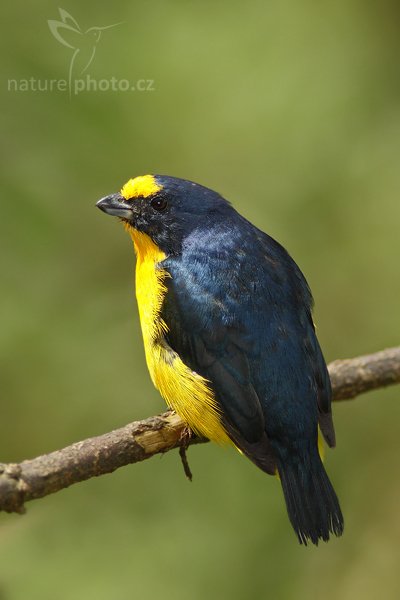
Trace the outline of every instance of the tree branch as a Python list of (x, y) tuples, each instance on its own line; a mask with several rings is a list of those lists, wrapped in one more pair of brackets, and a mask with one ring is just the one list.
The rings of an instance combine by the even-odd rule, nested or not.
[[(0, 511), (23, 513), (25, 501), (40, 498), (87, 479), (109, 473), (125, 465), (142, 461), (159, 453), (163, 453), (181, 446), (186, 426), (174, 412), (167, 412), (160, 415), (132, 423), (106, 434), (79, 442), (58, 451), (16, 464), (0, 464)], [(332, 384), (334, 401), (350, 399), (364, 392), (400, 382), (400, 346), (372, 354), (351, 359), (334, 361), (328, 366)], [(185, 446), (209, 441), (193, 436), (185, 440)]]

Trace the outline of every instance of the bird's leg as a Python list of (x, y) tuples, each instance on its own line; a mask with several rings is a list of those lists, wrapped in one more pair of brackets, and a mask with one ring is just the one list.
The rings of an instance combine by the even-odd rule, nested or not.
[(187, 455), (187, 451), (191, 437), (194, 435), (192, 431), (188, 425), (185, 425), (181, 433), (180, 438), (180, 442), (179, 453), (183, 467), (185, 475), (189, 481), (192, 481), (193, 476), (189, 465)]

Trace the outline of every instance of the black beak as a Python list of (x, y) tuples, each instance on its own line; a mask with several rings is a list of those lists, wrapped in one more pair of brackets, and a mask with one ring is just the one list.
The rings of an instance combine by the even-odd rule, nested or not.
[(112, 216), (116, 216), (122, 218), (128, 219), (132, 218), (133, 211), (129, 204), (127, 204), (123, 197), (118, 193), (104, 197), (100, 199), (95, 205), (104, 212)]

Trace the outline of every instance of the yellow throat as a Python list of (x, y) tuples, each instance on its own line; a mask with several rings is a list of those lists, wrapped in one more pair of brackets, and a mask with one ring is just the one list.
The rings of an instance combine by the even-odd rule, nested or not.
[(126, 226), (132, 238), (137, 258), (136, 273), (136, 292), (147, 365), (153, 382), (167, 403), (189, 426), (196, 433), (220, 444), (231, 443), (220, 420), (220, 411), (208, 381), (187, 367), (176, 353), (169, 346), (165, 339), (168, 328), (160, 315), (162, 305), (167, 289), (165, 283), (166, 278), (171, 276), (162, 267), (162, 261), (167, 257), (146, 234), (139, 232), (129, 225)]

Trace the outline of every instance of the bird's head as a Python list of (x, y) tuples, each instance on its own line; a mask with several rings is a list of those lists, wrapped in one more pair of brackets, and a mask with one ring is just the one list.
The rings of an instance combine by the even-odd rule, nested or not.
[(101, 27), (97, 26), (88, 28), (85, 32), (85, 36), (89, 39), (91, 39), (94, 43), (98, 43), (101, 37), (103, 31), (110, 29), (122, 24), (122, 22), (121, 22), (110, 25)]
[(135, 235), (146, 234), (165, 254), (174, 254), (179, 253), (183, 242), (193, 231), (210, 226), (217, 219), (224, 218), (232, 209), (229, 203), (217, 193), (207, 188), (193, 182), (168, 176), (156, 175), (147, 175), (132, 178), (124, 185), (119, 193), (112, 194), (100, 199), (97, 203), (98, 208), (110, 215), (119, 217), (125, 224), (135, 240)]

